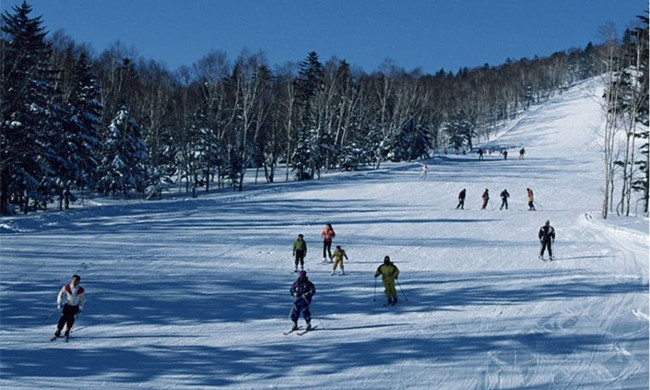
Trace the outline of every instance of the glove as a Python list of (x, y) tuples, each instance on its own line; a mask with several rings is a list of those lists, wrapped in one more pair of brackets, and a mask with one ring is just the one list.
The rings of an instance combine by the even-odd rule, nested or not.
[(82, 314), (83, 310), (81, 309), (79, 309), (77, 313), (77, 315), (78, 315)]

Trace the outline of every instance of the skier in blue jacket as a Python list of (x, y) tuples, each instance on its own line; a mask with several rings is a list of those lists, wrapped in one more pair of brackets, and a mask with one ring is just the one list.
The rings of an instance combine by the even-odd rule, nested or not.
[(312, 297), (316, 293), (316, 289), (313, 283), (307, 277), (306, 271), (300, 271), (298, 279), (293, 284), (290, 289), (290, 292), (294, 298), (293, 307), (291, 313), (291, 319), (293, 323), (293, 327), (292, 330), (297, 330), (298, 326), (297, 322), (302, 311), (302, 313), (307, 326), (307, 330), (311, 329), (311, 313), (309, 308), (311, 303)]

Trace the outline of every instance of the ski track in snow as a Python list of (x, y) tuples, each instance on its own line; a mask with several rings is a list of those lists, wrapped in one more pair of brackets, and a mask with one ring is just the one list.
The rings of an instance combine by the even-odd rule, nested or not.
[[(484, 146), (517, 145), (506, 162), (496, 152), (479, 163), (475, 155), (437, 156), (425, 162), (429, 168), (427, 180), (420, 180), (421, 162), (382, 165), (380, 170), (326, 174), (320, 182), (249, 185), (244, 193), (218, 191), (189, 200), (177, 194), (158, 202), (92, 200), (101, 205), (57, 213), (7, 218), (0, 225), (1, 260), (0, 275), (0, 387), (21, 389), (204, 388), (255, 389), (648, 389), (648, 232), (599, 220), (601, 158), (592, 132), (601, 121), (595, 81), (581, 84), (530, 110)], [(303, 233), (309, 246), (306, 262), (309, 277), (316, 285), (312, 323), (322, 328), (299, 337), (281, 334), (289, 328), (290, 286), (295, 279), (291, 247), (298, 233)], [(69, 343), (49, 342), (58, 316), (47, 317), (54, 307), (57, 292), (73, 273), (80, 273), (89, 298)], [(332, 263), (321, 264), (320, 230), (330, 221), (337, 233), (334, 245), (341, 244), (348, 254), (345, 276), (330, 276)], [(400, 269), (397, 307), (383, 307), (383, 289), (372, 274), (387, 253)], [(537, 230), (548, 218), (558, 234), (554, 249), (557, 261), (538, 261)], [(525, 188), (533, 188), (538, 211), (527, 211)], [(499, 194), (504, 187), (510, 192), (510, 210), (500, 210)], [(466, 210), (455, 210), (457, 193), (467, 188)], [(490, 188), (491, 197), (487, 210), (480, 210), (482, 189)], [(525, 160), (517, 159), (519, 146), (526, 146)]]

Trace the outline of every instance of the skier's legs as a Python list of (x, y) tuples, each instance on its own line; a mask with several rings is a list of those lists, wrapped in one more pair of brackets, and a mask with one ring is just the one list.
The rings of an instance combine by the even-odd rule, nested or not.
[(74, 324), (75, 320), (75, 316), (78, 312), (79, 309), (78, 306), (71, 306), (66, 304), (63, 308), (63, 312), (62, 319), (64, 321), (59, 320), (59, 323), (57, 329), (60, 331), (63, 327), (63, 323), (67, 324), (66, 325), (66, 329), (65, 333), (68, 334), (72, 328)]
[(310, 310), (309, 305), (307, 305), (302, 309), (303, 314), (303, 318), (308, 325), (311, 321), (311, 314)]
[(390, 298), (392, 298), (395, 303), (397, 300), (397, 292), (394, 281), (390, 286)]
[(304, 266), (304, 253), (302, 250), (298, 250), (299, 251), (296, 251), (295, 259), (295, 263), (296, 269), (300, 263), (301, 268), (305, 267)]
[(64, 326), (67, 321), (66, 315), (64, 314), (62, 314), (58, 321), (57, 326), (57, 333), (60, 333)]
[(328, 242), (324, 241), (323, 246), (323, 258), (331, 258), (331, 248), (332, 242), (330, 241)]
[(394, 281), (387, 281), (383, 282), (385, 289), (385, 294), (390, 303), (392, 299), (397, 297), (397, 294)]
[(549, 255), (550, 256), (552, 256), (551, 246), (551, 242), (549, 241), (545, 242), (542, 242), (542, 248), (540, 254), (542, 257), (546, 249), (548, 249)]
[(300, 315), (301, 309), (299, 306), (298, 301), (297, 301), (295, 302), (294, 302), (291, 313), (291, 319), (294, 324), (297, 323), (298, 320)]

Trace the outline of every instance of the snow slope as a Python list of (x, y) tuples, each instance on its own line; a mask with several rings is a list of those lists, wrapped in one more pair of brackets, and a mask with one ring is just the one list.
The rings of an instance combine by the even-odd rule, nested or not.
[[(639, 229), (621, 228), (599, 219), (602, 163), (593, 132), (601, 120), (593, 82), (586, 82), (530, 111), (492, 143), (526, 145), (526, 159), (519, 160), (514, 149), (506, 161), (493, 154), (480, 163), (475, 156), (443, 156), (423, 162), (430, 166), (427, 181), (420, 180), (420, 163), (384, 165), (383, 170), (328, 174), (319, 182), (249, 186), (245, 193), (216, 192), (196, 199), (175, 198), (156, 202), (111, 202), (102, 206), (1, 220), (0, 317), (0, 387), (10, 389), (216, 389), (648, 389), (648, 220), (641, 221)], [(314, 324), (321, 329), (302, 336), (283, 336), (292, 300), (288, 290), (295, 277), (290, 248), (298, 233), (306, 235), (308, 273), (318, 290), (313, 303)], [(69, 344), (49, 341), (58, 315), (50, 316), (59, 289), (75, 273), (80, 273), (89, 298)], [(335, 241), (349, 253), (345, 276), (330, 276), (330, 264), (321, 264), (319, 233), (326, 222), (332, 222), (337, 234)], [(401, 270), (398, 306), (382, 307), (385, 299), (372, 274), (387, 253)], [(538, 261), (537, 231), (547, 218), (556, 229), (556, 262)], [(499, 193), (506, 187), (512, 196), (509, 210), (499, 210)], [(537, 211), (527, 211), (525, 188), (535, 190)], [(466, 210), (455, 210), (456, 194), (467, 187)], [(480, 210), (480, 194), (489, 187), (492, 198), (487, 210)]]

